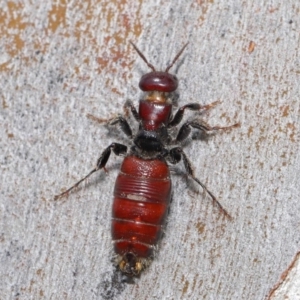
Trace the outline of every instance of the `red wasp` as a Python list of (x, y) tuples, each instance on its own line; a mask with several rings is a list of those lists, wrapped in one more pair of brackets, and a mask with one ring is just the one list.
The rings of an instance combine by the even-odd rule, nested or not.
[(182, 48), (165, 71), (157, 71), (147, 60), (138, 48), (131, 42), (133, 47), (152, 71), (142, 76), (139, 85), (140, 89), (145, 92), (145, 98), (140, 100), (138, 112), (131, 101), (127, 101), (125, 106), (130, 110), (133, 116), (139, 124), (139, 128), (136, 134), (133, 133), (126, 119), (120, 115), (109, 124), (119, 124), (122, 131), (133, 141), (133, 146), (129, 149), (125, 144), (113, 143), (105, 149), (98, 160), (95, 168), (87, 175), (66, 191), (54, 197), (58, 199), (66, 195), (92, 174), (100, 169), (104, 169), (112, 151), (116, 156), (125, 156), (115, 184), (112, 212), (112, 227), (111, 231), (115, 251), (118, 257), (117, 263), (122, 272), (130, 276), (138, 276), (143, 269), (149, 264), (162, 234), (171, 198), (171, 181), (168, 163), (177, 164), (182, 160), (188, 176), (198, 184), (209, 194), (213, 201), (226, 216), (231, 217), (201, 181), (195, 177), (191, 164), (181, 146), (176, 146), (188, 138), (192, 128), (205, 133), (210, 131), (230, 129), (240, 124), (225, 127), (216, 126), (212, 127), (198, 120), (191, 120), (184, 123), (180, 128), (175, 139), (170, 136), (170, 129), (179, 125), (182, 120), (185, 110), (198, 111), (202, 112), (216, 105), (216, 103), (203, 106), (197, 103), (191, 103), (183, 106), (172, 116), (173, 103), (171, 94), (178, 88), (178, 80), (176, 76), (168, 72), (181, 55), (188, 43)]

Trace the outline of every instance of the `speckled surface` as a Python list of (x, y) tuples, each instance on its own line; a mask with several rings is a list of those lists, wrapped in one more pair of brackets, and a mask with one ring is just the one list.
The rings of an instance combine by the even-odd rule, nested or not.
[[(0, 195), (0, 299), (264, 299), (300, 248), (299, 211), (300, 207), (299, 110), (300, 97), (299, 80), (299, 5), (292, 1), (176, 1), (110, 1), (48, 1), (1, 1), (0, 6), (1, 53), (0, 58), (0, 166), (1, 170)], [(185, 42), (190, 42), (181, 60), (172, 70), (179, 79), (179, 106), (192, 102), (206, 104), (219, 100), (221, 104), (202, 116), (210, 125), (226, 125), (240, 121), (241, 128), (215, 135), (204, 141), (196, 137), (185, 149), (195, 168), (195, 173), (209, 188), (234, 218), (231, 222), (226, 220), (197, 186), (185, 182), (182, 165), (176, 166), (177, 175), (173, 176), (174, 195), (166, 233), (157, 256), (147, 271), (133, 284), (124, 284), (114, 271), (111, 261), (110, 218), (113, 186), (122, 159), (112, 156), (107, 166), (108, 174), (101, 172), (90, 179), (89, 183), (63, 201), (53, 202), (53, 196), (74, 183), (92, 169), (103, 149), (113, 141), (126, 143), (126, 137), (116, 129), (97, 124), (87, 114), (108, 118), (123, 112), (123, 105), (128, 98), (137, 104), (142, 95), (138, 88), (139, 77), (149, 70), (128, 43), (132, 39), (158, 69), (165, 68)], [(185, 119), (196, 117), (191, 113), (187, 113)], [(135, 129), (137, 124), (131, 118), (130, 122)]]

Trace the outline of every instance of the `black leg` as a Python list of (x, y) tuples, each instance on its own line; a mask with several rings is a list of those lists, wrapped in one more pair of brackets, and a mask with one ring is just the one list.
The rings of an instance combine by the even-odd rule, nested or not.
[(203, 106), (197, 103), (191, 103), (179, 108), (173, 119), (169, 122), (168, 127), (173, 127), (179, 124), (182, 120), (184, 113), (185, 109), (191, 110), (194, 111), (201, 110), (202, 112), (211, 108), (215, 106), (220, 102), (218, 101), (217, 101), (210, 104)]
[(129, 100), (128, 99), (125, 103), (124, 107), (126, 116), (128, 116), (128, 108), (130, 108), (131, 112), (135, 119), (135, 120), (140, 121), (140, 118), (138, 113), (132, 102)]
[(130, 138), (132, 138), (132, 131), (126, 119), (121, 116), (119, 116), (117, 117), (111, 121), (110, 122), (109, 124), (111, 125), (115, 125), (115, 124), (119, 123), (121, 130)]
[(95, 172), (103, 168), (104, 169), (107, 162), (110, 156), (112, 150), (117, 156), (121, 155), (125, 155), (127, 151), (127, 146), (117, 143), (112, 143), (111, 145), (104, 150), (100, 157), (97, 161), (97, 164), (95, 168), (88, 174), (71, 187), (69, 189), (62, 193), (54, 197), (54, 200), (57, 200), (69, 194), (69, 192), (76, 188), (85, 180)]
[(229, 130), (233, 128), (239, 127), (241, 125), (238, 123), (234, 124), (230, 126), (223, 127), (219, 126), (216, 126), (212, 127), (202, 121), (201, 122), (196, 120), (192, 121), (189, 121), (183, 124), (178, 133), (176, 139), (177, 142), (180, 142), (186, 139), (189, 135), (191, 131), (191, 127), (197, 129), (206, 133), (209, 131), (220, 130)]
[[(119, 123), (121, 130), (130, 138), (132, 138), (132, 131), (127, 121), (124, 117), (120, 116), (108, 119), (98, 118), (91, 114), (87, 114), (88, 118), (101, 124), (103, 123), (107, 123), (110, 125), (114, 125)], [(128, 108), (130, 108), (132, 114), (137, 121), (140, 121), (139, 114), (130, 100), (126, 100), (124, 107), (125, 112), (125, 116), (128, 116)]]
[(132, 138), (132, 131), (130, 126), (125, 118), (121, 116), (116, 117), (109, 119), (102, 119), (90, 114), (86, 114), (88, 118), (101, 124), (104, 123), (108, 124), (109, 125), (114, 125), (119, 123), (121, 130), (130, 138)]
[(182, 159), (186, 170), (188, 175), (189, 176), (197, 183), (203, 188), (203, 190), (209, 194), (213, 201), (223, 213), (224, 215), (230, 219), (232, 219), (232, 218), (228, 213), (222, 206), (216, 198), (207, 188), (203, 183), (201, 183), (199, 179), (195, 177), (191, 164), (181, 147), (177, 147), (172, 149), (169, 151), (169, 160), (172, 164), (176, 164), (177, 163)]

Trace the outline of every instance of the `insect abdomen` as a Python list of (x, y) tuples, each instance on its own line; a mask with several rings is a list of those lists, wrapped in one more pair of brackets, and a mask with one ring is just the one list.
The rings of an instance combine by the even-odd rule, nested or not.
[(115, 184), (114, 199), (112, 217), (112, 235), (115, 245), (115, 252), (120, 255), (123, 255), (130, 252), (139, 257), (147, 258), (152, 254), (153, 248), (157, 243), (161, 236), (162, 229), (168, 209), (171, 193), (171, 185), (169, 169), (165, 161), (157, 159), (145, 160), (132, 155), (125, 158)]

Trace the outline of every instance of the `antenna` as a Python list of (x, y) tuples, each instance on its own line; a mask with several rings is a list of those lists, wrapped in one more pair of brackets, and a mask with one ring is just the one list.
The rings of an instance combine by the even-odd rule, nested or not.
[(190, 42), (187, 42), (178, 53), (175, 57), (170, 65), (166, 68), (165, 72), (168, 72), (169, 70), (174, 64), (180, 56), (189, 43)]
[(142, 58), (149, 68), (151, 68), (155, 73), (156, 71), (153, 65), (148, 62), (146, 58), (142, 53), (132, 41), (130, 41), (131, 44), (137, 52), (141, 58)]

